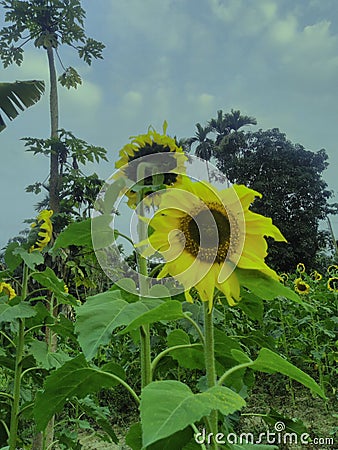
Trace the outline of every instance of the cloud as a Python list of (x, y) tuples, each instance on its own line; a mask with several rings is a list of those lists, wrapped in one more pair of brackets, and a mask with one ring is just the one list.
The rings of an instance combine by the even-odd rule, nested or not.
[(227, 24), (232, 26), (233, 31), (236, 35), (247, 36), (257, 35), (273, 21), (277, 15), (277, 7), (276, 3), (270, 0), (262, 0), (255, 2), (248, 3), (247, 1), (239, 0), (209, 0), (210, 7), (214, 15), (220, 20)]

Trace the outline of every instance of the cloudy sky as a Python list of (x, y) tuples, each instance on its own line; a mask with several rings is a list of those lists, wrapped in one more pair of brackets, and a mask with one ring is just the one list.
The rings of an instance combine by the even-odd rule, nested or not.
[[(103, 60), (95, 61), (90, 68), (79, 60), (74, 49), (62, 47), (59, 51), (64, 66), (75, 66), (83, 78), (83, 85), (76, 90), (68, 91), (60, 86), (60, 126), (92, 144), (105, 147), (110, 161), (94, 168), (101, 178), (106, 178), (113, 170), (119, 149), (127, 142), (130, 135), (146, 132), (150, 124), (160, 130), (165, 118), (169, 123), (168, 134), (179, 137), (193, 136), (196, 122), (204, 124), (221, 109), (226, 112), (233, 108), (257, 118), (258, 125), (252, 129), (278, 127), (292, 141), (314, 151), (325, 148), (329, 156), (330, 166), (323, 175), (329, 186), (337, 197), (338, 187), (337, 167), (338, 163), (338, 2), (333, 0), (83, 0), (82, 4), (87, 13), (86, 34), (106, 44)], [(49, 133), (48, 94), (38, 104), (24, 112), (0, 134), (1, 161), (0, 178), (2, 213), (0, 217), (0, 245), (23, 229), (23, 220), (35, 216), (34, 205), (40, 198), (25, 192), (26, 185), (45, 179), (48, 172), (48, 161), (25, 151), (21, 138), (27, 136), (46, 138)], [(1, 71), (1, 81), (13, 81), (17, 79), (43, 79), (48, 83), (47, 62), (45, 53), (29, 44), (25, 47), (25, 58), (21, 67), (12, 66)], [(338, 235), (338, 218), (333, 217), (332, 222)], [(4, 12), (0, 6), (0, 27)]]

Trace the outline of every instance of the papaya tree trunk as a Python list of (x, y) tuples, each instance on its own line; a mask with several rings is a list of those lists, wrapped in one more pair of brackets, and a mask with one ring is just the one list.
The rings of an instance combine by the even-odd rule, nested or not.
[[(51, 134), (51, 138), (58, 138), (59, 118), (57, 83), (57, 79), (55, 66), (53, 48), (48, 46), (47, 52), (49, 68), (50, 82), (50, 112)], [(60, 209), (59, 190), (60, 186), (59, 177), (59, 160), (58, 153), (55, 146), (52, 150), (50, 160), (49, 196), (49, 206), (56, 214)]]
[[(59, 117), (57, 83), (57, 79), (54, 58), (53, 47), (47, 47), (47, 52), (50, 80), (50, 112), (51, 138), (58, 139)], [(59, 195), (60, 187), (59, 158), (57, 147), (52, 145), (51, 148), (50, 163), (49, 186), (49, 208), (53, 210), (57, 214), (60, 210), (60, 199)], [(50, 420), (43, 434), (39, 433), (34, 439), (36, 447), (36, 450), (43, 450), (52, 448), (54, 439), (54, 429), (55, 415)], [(57, 349), (57, 335), (47, 326), (45, 338), (50, 352), (55, 352)], [(53, 296), (49, 300), (51, 313), (55, 316), (57, 316), (57, 308), (54, 308), (54, 301)]]

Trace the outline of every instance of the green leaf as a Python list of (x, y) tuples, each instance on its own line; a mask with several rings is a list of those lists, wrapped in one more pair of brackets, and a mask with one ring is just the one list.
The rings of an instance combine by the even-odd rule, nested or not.
[(54, 251), (59, 248), (66, 248), (72, 245), (89, 247), (92, 248), (91, 227), (91, 219), (89, 218), (83, 221), (71, 223), (65, 230), (60, 233), (53, 246), (52, 251)]
[(172, 435), (178, 431), (184, 429), (189, 425), (198, 421), (203, 417), (209, 415), (212, 410), (216, 409), (226, 416), (240, 409), (245, 405), (245, 401), (236, 393), (228, 388), (217, 386), (213, 387), (202, 393), (197, 394), (193, 394), (189, 387), (182, 383), (177, 381), (161, 381), (151, 383), (144, 388), (142, 392), (140, 409), (143, 433), (143, 446), (146, 447), (151, 444)]
[(100, 199), (94, 204), (95, 209), (109, 215), (115, 210), (115, 205), (116, 201), (125, 185), (125, 178), (120, 178), (109, 185), (105, 184), (101, 192), (106, 189), (104, 195), (104, 199), (102, 202)]
[(325, 395), (317, 383), (310, 376), (299, 369), (289, 362), (284, 359), (280, 356), (269, 349), (264, 348), (260, 350), (257, 358), (254, 362), (250, 367), (255, 370), (270, 373), (278, 372), (283, 374), (297, 381), (307, 387), (314, 392), (324, 399), (326, 398)]
[(110, 225), (113, 219), (112, 215), (107, 214), (92, 218), (91, 229), (91, 233), (93, 248), (97, 250), (98, 249), (106, 248), (114, 242), (117, 232), (114, 232)]
[(257, 270), (252, 270), (242, 269), (236, 268), (236, 274), (239, 280), (240, 284), (244, 286), (249, 289), (252, 293), (263, 299), (267, 300), (271, 300), (279, 296), (285, 297), (290, 299), (298, 303), (302, 304), (303, 302), (295, 292), (286, 287), (281, 283), (265, 275), (261, 272)]
[(85, 412), (86, 416), (91, 417), (94, 421), (117, 445), (118, 439), (111, 425), (110, 420), (110, 412), (107, 407), (103, 407), (96, 405), (94, 401), (90, 397), (86, 397), (77, 401), (81, 409)]
[(22, 259), (18, 254), (14, 254), (13, 251), (20, 245), (16, 242), (11, 242), (6, 248), (4, 257), (6, 266), (7, 266), (10, 271), (12, 272), (21, 264), (22, 260)]
[(263, 300), (259, 297), (250, 292), (248, 292), (242, 288), (241, 293), (241, 300), (237, 305), (250, 319), (255, 320), (262, 322), (263, 318), (264, 308)]
[(0, 324), (4, 322), (10, 322), (15, 319), (28, 318), (33, 317), (36, 313), (35, 309), (31, 306), (25, 303), (20, 303), (16, 305), (12, 306), (7, 303), (3, 303), (5, 304), (0, 304)]
[(193, 429), (189, 426), (184, 429), (185, 430), (180, 430), (173, 434), (169, 436), (154, 443), (147, 447), (147, 450), (174, 450), (172, 449), (178, 450), (182, 449), (193, 437)]
[(76, 309), (77, 317), (75, 327), (81, 347), (87, 359), (90, 360), (95, 356), (100, 345), (106, 345), (110, 341), (112, 332), (118, 327), (127, 325), (134, 321), (135, 319), (156, 306), (163, 301), (155, 300), (141, 301), (130, 303), (122, 299), (120, 291), (114, 290), (105, 292), (88, 298), (85, 303)]
[(22, 248), (22, 247), (18, 247), (12, 251), (14, 255), (19, 255), (21, 258), (30, 269), (34, 270), (36, 265), (40, 265), (44, 262), (44, 258), (41, 253), (37, 251), (29, 252)]
[(142, 430), (141, 423), (137, 422), (139, 423), (134, 423), (130, 428), (126, 436), (125, 441), (128, 446), (133, 450), (142, 450)]
[[(172, 351), (168, 354), (181, 365), (180, 366), (184, 367), (188, 369), (202, 369), (205, 367), (204, 354), (202, 349), (202, 351), (195, 348), (185, 348)], [(178, 329), (173, 331), (168, 335), (167, 342), (168, 347), (173, 347), (179, 345), (191, 344), (190, 339), (188, 334), (184, 330)]]
[(66, 248), (72, 245), (77, 246), (82, 246), (90, 248), (93, 248), (93, 243), (96, 249), (107, 247), (109, 245), (115, 240), (115, 234), (109, 225), (112, 220), (112, 216), (108, 215), (103, 215), (94, 218), (94, 219), (89, 218), (83, 221), (71, 223), (64, 231), (62, 231), (56, 240), (52, 249), (53, 252), (59, 248)]
[(58, 317), (57, 321), (54, 325), (53, 327), (53, 331), (63, 338), (69, 338), (75, 342), (77, 342), (77, 338), (74, 331), (74, 323), (62, 314), (61, 313)]
[[(41, 97), (45, 89), (45, 85), (43, 81), (33, 80), (28, 81), (4, 82), (0, 82), (0, 111), (3, 111), (8, 118), (12, 120), (18, 116), (19, 112), (24, 110), (24, 107), (28, 108), (36, 103)], [(0, 132), (5, 128), (5, 124), (0, 113)]]
[(215, 353), (216, 357), (225, 357), (232, 358), (232, 349), (241, 350), (241, 347), (237, 340), (234, 339), (229, 337), (222, 331), (217, 328), (214, 328), (214, 339)]
[(272, 408), (267, 415), (262, 415), (262, 419), (273, 428), (276, 422), (283, 422), (285, 426), (284, 432), (291, 433), (295, 433), (300, 436), (302, 433), (308, 433), (309, 430), (307, 428), (301, 420), (297, 418), (291, 418), (284, 416), (276, 411)]
[(54, 293), (60, 303), (73, 305), (74, 306), (78, 306), (78, 301), (72, 295), (65, 292), (64, 288), (65, 284), (63, 280), (59, 279), (55, 274), (53, 270), (47, 267), (44, 272), (37, 272), (30, 275), (36, 280), (44, 287)]
[(109, 388), (116, 385), (116, 381), (108, 372), (104, 372), (89, 366), (83, 355), (81, 353), (79, 356), (67, 362), (61, 367), (53, 372), (45, 380), (43, 391), (38, 391), (35, 402), (33, 411), (37, 426), (38, 431), (44, 430), (48, 422), (53, 415), (62, 410), (65, 403), (73, 397), (81, 398), (85, 397), (90, 393), (96, 392), (103, 388)]
[(46, 342), (34, 340), (30, 345), (30, 352), (36, 360), (37, 366), (47, 370), (54, 368), (58, 368), (62, 366), (65, 362), (71, 359), (66, 353), (59, 349), (57, 352), (49, 352), (48, 347)]
[(165, 320), (174, 320), (179, 319), (185, 317), (182, 308), (182, 303), (176, 300), (172, 300), (163, 303), (139, 316), (126, 327), (120, 334), (124, 334), (142, 325), (149, 324), (160, 321)]
[(76, 70), (72, 67), (68, 67), (65, 71), (58, 79), (61, 85), (67, 88), (68, 89), (73, 88), (77, 89), (77, 86), (82, 84), (82, 81), (80, 76)]

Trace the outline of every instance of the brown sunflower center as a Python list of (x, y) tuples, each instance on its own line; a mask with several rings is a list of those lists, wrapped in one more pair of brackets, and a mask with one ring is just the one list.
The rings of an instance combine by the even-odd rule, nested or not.
[(297, 287), (299, 291), (306, 291), (307, 289), (307, 288), (306, 284), (305, 284), (301, 282), (299, 282)]
[(230, 222), (226, 210), (219, 205), (215, 204), (210, 204), (208, 209), (203, 209), (191, 216), (186, 215), (181, 219), (180, 228), (184, 235), (185, 239), (185, 249), (187, 252), (203, 261), (220, 263), (224, 262), (227, 256), (230, 243)]
[[(163, 185), (171, 185), (177, 180), (177, 174), (169, 172), (177, 167), (177, 161), (175, 153), (171, 151), (169, 146), (159, 144), (153, 141), (152, 144), (146, 144), (138, 149), (133, 156), (129, 156), (129, 163), (130, 163), (140, 158), (142, 163), (148, 163), (154, 168), (153, 172), (160, 173), (164, 175)], [(131, 180), (137, 181), (139, 173), (137, 175), (138, 166), (137, 162), (132, 164), (128, 164), (125, 170), (126, 176)], [(153, 180), (151, 174), (142, 180), (142, 185), (148, 186), (153, 184)]]

